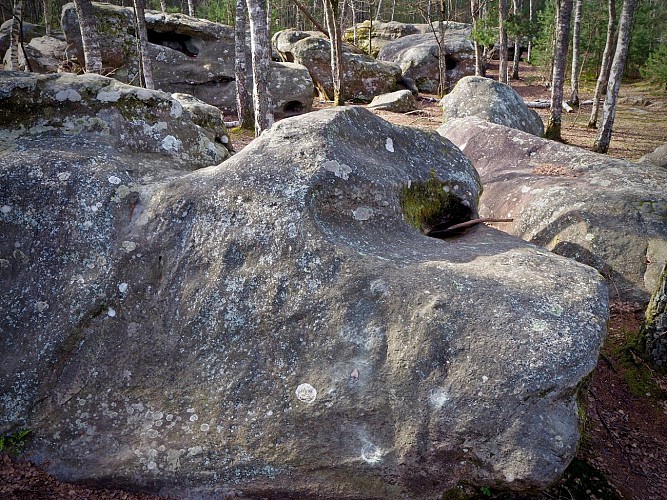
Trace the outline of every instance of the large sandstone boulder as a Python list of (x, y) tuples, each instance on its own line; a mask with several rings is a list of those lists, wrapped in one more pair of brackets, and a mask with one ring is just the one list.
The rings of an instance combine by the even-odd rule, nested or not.
[(417, 109), (417, 105), (413, 93), (409, 90), (401, 90), (390, 93), (378, 95), (374, 98), (368, 106), (369, 109), (389, 111), (399, 113), (406, 113)]
[[(321, 97), (328, 99), (333, 99), (333, 88), (331, 75), (330, 48), (330, 41), (319, 33), (298, 31), (289, 29), (276, 33), (273, 38), (273, 44), (281, 58), (285, 61), (298, 63), (307, 67), (315, 86)], [(344, 74), (344, 90), (346, 99), (353, 99), (369, 102), (375, 95), (396, 91), (401, 81), (401, 69), (397, 65), (379, 61), (346, 44), (343, 44)]]
[[(234, 72), (234, 31), (232, 27), (184, 15), (147, 11), (148, 52), (152, 60), (155, 86), (165, 91), (190, 94), (229, 113), (236, 112), (236, 88)], [(137, 83), (139, 76), (139, 60), (136, 48), (136, 28), (133, 9), (109, 4), (93, 3), (100, 33), (102, 60), (105, 67), (113, 71), (112, 76), (122, 82)], [(280, 116), (296, 111), (306, 112), (312, 108), (313, 86), (307, 69), (301, 66), (272, 63), (269, 88), (275, 115)], [(79, 61), (83, 60), (82, 43), (74, 3), (63, 6), (62, 24), (68, 41), (73, 47)], [(249, 74), (249, 91), (252, 82)]]
[(463, 78), (457, 83), (452, 92), (442, 98), (440, 102), (444, 112), (443, 119), (445, 123), (453, 119), (474, 116), (490, 122), (514, 128), (541, 137), (544, 132), (544, 125), (539, 115), (533, 110), (528, 108), (519, 94), (509, 86), (484, 77), (468, 76)]
[(660, 167), (667, 168), (667, 143), (658, 146), (654, 151), (643, 156), (639, 160), (639, 162), (649, 163)]
[[(27, 454), (61, 479), (121, 485), (180, 497), (363, 498), (434, 498), (461, 481), (519, 489), (545, 485), (557, 478), (575, 454), (578, 437), (577, 387), (595, 364), (606, 323), (606, 287), (594, 270), (487, 227), (478, 227), (459, 239), (441, 240), (425, 237), (417, 228), (432, 219), (456, 221), (475, 216), (481, 185), (467, 158), (439, 135), (391, 125), (362, 108), (335, 108), (281, 121), (241, 152), (219, 166), (186, 172), (176, 158), (134, 143), (125, 128), (105, 125), (107, 117), (123, 121), (124, 100), (97, 113), (102, 134), (69, 134), (65, 126), (19, 133), (9, 120), (0, 121), (2, 137), (10, 137), (14, 146), (0, 161), (0, 347), (4, 357), (0, 367), (0, 433), (27, 426), (34, 434)], [(3, 112), (14, 99), (54, 80), (11, 76), (0, 89)], [(84, 108), (82, 86), (58, 90), (73, 112)], [(87, 76), (107, 86), (90, 93), (105, 102), (126, 86)], [(55, 109), (56, 103), (30, 108), (35, 123), (43, 123)], [(163, 131), (133, 110), (140, 128)], [(163, 106), (159, 94), (144, 101), (137, 92), (137, 102)], [(180, 108), (172, 103), (163, 113), (167, 119)], [(188, 136), (173, 137), (185, 145)]]
[(501, 225), (503, 230), (558, 253), (595, 267), (609, 280), (611, 298), (645, 303), (656, 288), (661, 269), (667, 258), (667, 170), (652, 165), (627, 162), (548, 140), (473, 117), (448, 121), (438, 131), (457, 145), (472, 161), (484, 183), (484, 193), (480, 201), (480, 215), (488, 217), (514, 217), (514, 223)]
[[(3, 129), (3, 146), (8, 151), (18, 147), (11, 142), (22, 138), (26, 141), (52, 135), (73, 140), (79, 137), (110, 145), (117, 149), (162, 155), (164, 160), (188, 170), (219, 163), (230, 156), (227, 147), (229, 141), (219, 110), (207, 108), (209, 115), (217, 111), (218, 122), (215, 127), (209, 127), (213, 119), (203, 120), (204, 112), (193, 118), (179, 101), (164, 93), (130, 86), (109, 78), (93, 74), (79, 76), (67, 73), (44, 75), (15, 72), (0, 72), (0, 125)], [(126, 168), (132, 169), (130, 160)]]
[[(396, 63), (401, 67), (403, 75), (415, 81), (419, 90), (423, 92), (436, 93), (439, 85), (439, 53), (437, 41), (433, 31), (399, 38), (384, 45), (378, 53), (378, 60)], [(474, 49), (471, 39), (471, 30), (470, 25), (462, 25), (452, 27), (448, 27), (445, 33), (444, 45), (446, 54), (445, 66), (448, 86), (452, 86), (460, 79), (465, 76), (474, 74)]]

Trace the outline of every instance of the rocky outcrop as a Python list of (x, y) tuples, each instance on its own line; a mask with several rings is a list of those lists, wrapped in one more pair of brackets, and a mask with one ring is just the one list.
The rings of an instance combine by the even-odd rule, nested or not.
[(541, 137), (544, 132), (544, 125), (539, 115), (533, 110), (528, 108), (519, 94), (509, 86), (484, 77), (468, 76), (461, 79), (456, 85), (451, 93), (443, 97), (440, 102), (444, 112), (443, 119), (445, 123), (453, 119), (474, 116), (490, 122), (520, 130)]
[[(299, 63), (307, 67), (315, 86), (321, 97), (328, 99), (333, 99), (333, 87), (331, 78), (330, 57), (330, 42), (321, 33), (307, 32), (292, 30), (285, 30), (275, 34), (273, 38), (273, 44), (283, 61)], [(343, 44), (344, 74), (343, 80), (346, 99), (352, 99), (369, 102), (375, 95), (396, 91), (401, 81), (401, 70), (397, 65), (378, 61), (351, 46)]]
[[(387, 43), (379, 50), (377, 59), (398, 64), (401, 68), (403, 75), (415, 81), (419, 90), (423, 92), (436, 93), (438, 89), (440, 79), (439, 72), (439, 52), (435, 34), (428, 31), (422, 34), (408, 35)], [(448, 88), (452, 86), (462, 77), (474, 74), (474, 49), (471, 39), (471, 29), (469, 25), (460, 25), (455, 22), (456, 26), (451, 26), (446, 29), (444, 43), (446, 58), (445, 63)]]
[(594, 267), (609, 280), (611, 298), (646, 303), (650, 294), (656, 289), (660, 272), (667, 258), (667, 170), (655, 166), (619, 160), (537, 137), (514, 129), (470, 117), (449, 121), (438, 131), (457, 145), (472, 161), (484, 183), (484, 193), (480, 201), (480, 215), (488, 217), (514, 217), (514, 223), (501, 225), (503, 230), (536, 244)]
[[(43, 36), (45, 37), (35, 37), (27, 44), (23, 46), (28, 56), (30, 71), (43, 74), (58, 72), (62, 68), (67, 68), (67, 43), (59, 38)], [(22, 68), (26, 67), (25, 56), (23, 51), (19, 51), (19, 66)], [(8, 67), (8, 63), (9, 51), (5, 57), (5, 67)]]
[(664, 168), (667, 168), (667, 143), (658, 146), (654, 151), (643, 156), (639, 160), (639, 162), (648, 163)]
[[(11, 143), (22, 138), (26, 141), (44, 136), (55, 135), (74, 141), (79, 136), (84, 141), (102, 142), (116, 149), (164, 156), (163, 160), (181, 168), (192, 169), (219, 163), (229, 157), (227, 146), (229, 141), (219, 110), (209, 107), (193, 118), (179, 101), (164, 93), (130, 86), (109, 78), (93, 74), (79, 76), (67, 73), (48, 75), (14, 72), (1, 72), (0, 85), (0, 125), (3, 129), (3, 146), (8, 151), (17, 148)], [(201, 119), (207, 112), (209, 116), (208, 120)], [(193, 105), (189, 100), (185, 107)], [(217, 123), (213, 120), (217, 111)], [(90, 138), (99, 136), (99, 140)]]
[[(18, 426), (31, 428), (33, 437), (26, 454), (62, 479), (122, 485), (179, 497), (215, 496), (353, 498), (438, 497), (460, 480), (518, 490), (551, 483), (574, 457), (578, 435), (577, 386), (594, 366), (606, 323), (606, 287), (594, 270), (487, 227), (479, 227), (452, 241), (427, 238), (418, 228), (435, 221), (452, 223), (476, 216), (480, 182), (468, 159), (439, 135), (388, 124), (361, 107), (337, 108), (283, 120), (222, 165), (186, 172), (196, 164), (181, 157), (197, 129), (175, 100), (91, 75), (53, 93), (48, 87), (56, 78), (3, 77), (0, 132), (11, 146), (0, 161), (0, 345), (4, 361), (0, 365), (0, 433)], [(4, 110), (25, 109), (14, 102), (34, 102), (38, 90), (53, 97), (25, 111), (27, 121), (19, 131)], [(70, 133), (96, 119), (96, 133)], [(55, 127), (61, 105), (74, 115)], [(144, 130), (146, 144), (134, 139)]]
[(417, 109), (417, 105), (414, 96), (410, 90), (402, 90), (394, 92), (380, 95), (375, 97), (368, 106), (369, 109), (389, 111), (399, 113), (405, 113)]
[[(165, 91), (190, 94), (229, 113), (236, 112), (234, 64), (234, 31), (232, 27), (184, 15), (147, 11), (148, 51), (152, 60), (155, 86)], [(94, 7), (100, 33), (102, 58), (103, 65), (113, 71), (112, 76), (120, 81), (137, 84), (139, 78), (139, 60), (136, 49), (136, 30), (133, 9), (95, 2)], [(313, 86), (307, 69), (300, 66), (274, 63), (271, 67), (270, 91), (275, 115), (280, 117), (295, 111), (308, 111), (312, 108)], [(79, 60), (83, 60), (81, 38), (74, 4), (67, 4), (63, 9), (62, 23), (68, 42), (73, 46)]]
[[(10, 46), (11, 40), (11, 33), (12, 19), (6, 21), (0, 25), (0, 57), (4, 57)], [(35, 37), (40, 37), (45, 35), (45, 30), (43, 26), (35, 25), (25, 21), (22, 22), (23, 36), (23, 40), (26, 45)]]

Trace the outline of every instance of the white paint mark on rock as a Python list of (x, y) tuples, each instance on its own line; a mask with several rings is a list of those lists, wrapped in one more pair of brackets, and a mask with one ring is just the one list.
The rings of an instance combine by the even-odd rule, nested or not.
[(114, 317), (116, 316), (116, 312), (115, 309), (111, 308), (109, 308), (107, 314), (108, 316), (113, 318)]
[(317, 396), (317, 392), (315, 388), (311, 385), (307, 383), (299, 385), (296, 390), (296, 395), (299, 400), (307, 403), (311, 403), (315, 400)]
[(108, 182), (114, 185), (118, 185), (121, 183), (121, 179), (118, 177), (113, 175), (108, 178)]
[(379, 463), (382, 459), (383, 451), (372, 443), (367, 443), (362, 447), (361, 454), (361, 458), (365, 461), (370, 464), (374, 464)]
[(373, 210), (371, 208), (367, 207), (360, 207), (353, 211), (353, 218), (356, 220), (362, 221), (369, 220), (373, 214)]
[(393, 153), (395, 150), (394, 151), (393, 141), (391, 138), (387, 138), (386, 140), (385, 147), (387, 150), (388, 151)]

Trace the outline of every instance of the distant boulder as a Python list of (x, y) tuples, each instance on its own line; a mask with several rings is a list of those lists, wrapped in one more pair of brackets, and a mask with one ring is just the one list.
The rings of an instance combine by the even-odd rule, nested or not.
[[(10, 46), (11, 42), (11, 34), (12, 20), (10, 19), (0, 25), (0, 57), (3, 59)], [(45, 35), (45, 27), (24, 21), (22, 23), (22, 30), (23, 40), (25, 44), (29, 43), (34, 37), (40, 37)]]
[(667, 259), (667, 169), (643, 163), (632, 163), (563, 144), (473, 117), (449, 120), (437, 131), (458, 146), (470, 158), (482, 179), (484, 191), (480, 201), (480, 215), (484, 217), (512, 217), (514, 222), (502, 224), (502, 229), (533, 243), (596, 268), (609, 282), (610, 298), (646, 304), (650, 293), (656, 289), (661, 270)]
[(660, 167), (667, 168), (667, 143), (658, 146), (654, 151), (643, 156), (638, 161), (644, 163), (649, 163)]
[(520, 130), (541, 137), (544, 132), (544, 125), (539, 115), (533, 110), (528, 108), (519, 94), (509, 86), (484, 77), (468, 76), (461, 79), (450, 93), (442, 98), (440, 102), (444, 113), (443, 120), (446, 124), (450, 120), (472, 116), (491, 122)]
[(409, 90), (401, 90), (390, 93), (376, 96), (367, 107), (370, 109), (389, 111), (399, 113), (405, 113), (417, 109), (417, 105), (413, 93)]
[[(400, 66), (404, 75), (414, 80), (420, 92), (437, 93), (440, 79), (439, 70), (439, 51), (435, 33), (429, 32), (402, 37), (387, 43), (381, 48), (378, 54), (378, 60), (396, 63)], [(470, 25), (459, 25), (455, 27), (448, 27), (445, 33), (444, 45), (446, 56), (445, 62), (447, 82), (449, 88), (463, 77), (474, 74), (474, 49), (471, 39), (471, 30)]]
[[(329, 40), (319, 33), (305, 32), (294, 30), (285, 30), (275, 34), (273, 38), (273, 44), (283, 61), (299, 63), (307, 67), (316, 88), (320, 96), (326, 99), (333, 100), (333, 88), (331, 74), (331, 52)], [(398, 65), (379, 61), (346, 44), (343, 44), (344, 74), (344, 90), (346, 99), (352, 99), (369, 102), (374, 96), (397, 90), (401, 82), (401, 70)]]
[[(28, 43), (23, 46), (28, 56), (30, 71), (43, 74), (54, 73), (67, 66), (67, 43), (59, 38), (43, 36), (45, 37), (35, 37)], [(23, 51), (19, 51), (19, 66), (22, 68), (27, 67)], [(5, 67), (8, 67), (9, 50), (6, 55)]]

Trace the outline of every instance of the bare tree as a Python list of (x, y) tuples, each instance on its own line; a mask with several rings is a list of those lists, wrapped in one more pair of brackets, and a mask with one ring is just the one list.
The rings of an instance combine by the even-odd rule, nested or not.
[(98, 37), (97, 27), (95, 19), (91, 0), (74, 0), (76, 10), (81, 34), (85, 65), (85, 71), (91, 73), (101, 73), (102, 69), (102, 63)]
[(45, 30), (45, 35), (47, 36), (51, 36), (51, 26), (49, 12), (49, 1), (47, 0), (42, 0), (43, 11)]
[(195, 0), (187, 0), (188, 10), (188, 15), (192, 17), (195, 17), (196, 10), (195, 9)]
[(574, 17), (572, 41), (572, 55), (571, 76), (571, 80), (570, 84), (571, 88), (571, 92), (570, 103), (575, 106), (579, 106), (579, 95), (578, 97), (579, 83), (580, 45), (581, 33), (582, 7), (583, 3), (582, 0), (576, 0), (574, 11)]
[(261, 132), (269, 128), (274, 120), (270, 108), (270, 99), (268, 87), (268, 82), (270, 74), (270, 66), (271, 54), (268, 24), (268, 0), (246, 0), (248, 10), (251, 38), (251, 52), (253, 83), (253, 103), (255, 123), (255, 135), (259, 136)]
[(23, 0), (14, 0), (12, 24), (11, 27), (10, 52), (10, 69), (14, 71), (19, 71), (19, 47), (21, 46), (22, 30), (22, 22)]
[(593, 99), (593, 104), (590, 117), (587, 126), (589, 128), (597, 128), (597, 120), (599, 112), (601, 95), (606, 93), (608, 79), (615, 48), (616, 14), (616, 0), (608, 0), (608, 24), (607, 28), (606, 41), (599, 73)]
[(167, 12), (167, 7), (166, 0), (160, 0), (160, 4), (161, 10), (164, 14), (165, 13)]
[(145, 88), (150, 89), (155, 89), (152, 70), (152, 63), (148, 51), (147, 42), (147, 32), (145, 20), (145, 0), (134, 0), (135, 16), (137, 27), (139, 42), (141, 64), (143, 80)]
[(550, 114), (544, 137), (555, 140), (562, 140), (561, 133), (563, 93), (569, 36), (569, 32), (572, 9), (572, 0), (556, 0), (556, 36), (553, 62), (552, 83), (552, 88), (550, 106)]
[(342, 41), (340, 25), (338, 21), (338, 11), (339, 5), (338, 0), (323, 0), (325, 19), (329, 35), (331, 50), (331, 68), (333, 88), (334, 93), (333, 98), (334, 105), (339, 106), (344, 105), (343, 82), (344, 69), (343, 65), (342, 48)]
[(508, 82), (508, 38), (505, 24), (508, 16), (508, 5), (507, 0), (499, 0), (499, 69), (499, 74), (498, 78), (499, 82), (507, 84)]
[[(527, 51), (526, 62), (530, 64), (531, 63), (533, 42), (532, 40), (533, 36), (532, 35), (529, 37)], [(532, 26), (534, 14), (533, 9), (533, 0), (529, 0), (529, 23), (531, 27), (532, 32)]]
[[(521, 45), (521, 33), (517, 29), (514, 40), (514, 50), (512, 70), (512, 80), (519, 80), (519, 67), (521, 52), (520, 43)], [(520, 0), (513, 0), (513, 14), (516, 21), (519, 15), (521, 6), (520, 4)]]
[(602, 116), (602, 122), (599, 127), (594, 145), (593, 150), (600, 153), (607, 153), (610, 144), (615, 115), (615, 110), (623, 72), (628, 53), (636, 0), (624, 0), (619, 23), (618, 38), (609, 78)]
[(247, 66), (246, 43), (246, 9), (245, 0), (236, 0), (235, 19), (235, 71), (236, 93), (237, 112), (240, 127), (248, 129), (252, 128), (253, 124), (253, 120), (249, 103), (249, 97), (247, 87)]
[[(474, 50), (475, 54), (475, 76), (485, 76), (486, 72), (486, 62), (483, 55), (483, 47), (478, 41), (476, 35), (473, 39)], [(476, 33), (479, 25), (480, 15), (480, 0), (470, 0), (471, 12), (471, 17), (473, 28), (473, 32)]]

